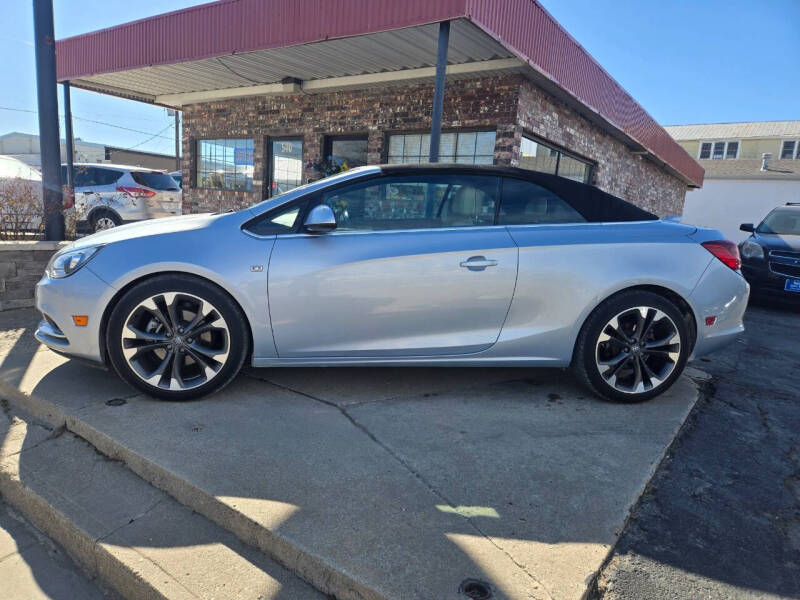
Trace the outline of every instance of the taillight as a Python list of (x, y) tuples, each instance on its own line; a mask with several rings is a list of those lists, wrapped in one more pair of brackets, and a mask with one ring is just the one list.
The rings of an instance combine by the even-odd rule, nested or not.
[(703, 242), (702, 246), (715, 256), (718, 259), (733, 270), (739, 270), (741, 267), (741, 261), (739, 249), (737, 245), (731, 241), (727, 240), (718, 240), (714, 241)]
[(118, 192), (122, 192), (128, 195), (133, 198), (149, 198), (155, 196), (155, 192), (154, 191), (139, 187), (117, 186), (116, 189)]
[(74, 205), (74, 191), (65, 184), (62, 188), (62, 204), (64, 209), (71, 209)]

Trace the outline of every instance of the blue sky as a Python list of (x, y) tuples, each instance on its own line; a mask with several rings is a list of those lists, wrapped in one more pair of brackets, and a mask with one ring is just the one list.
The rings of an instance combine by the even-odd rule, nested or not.
[[(542, 4), (655, 119), (663, 124), (800, 119), (800, 0), (657, 0), (542, 0)], [(164, 109), (74, 89), (72, 98), (75, 136), (91, 141), (166, 153), (174, 151), (172, 120)], [(13, 24), (0, 33), (0, 134), (15, 130), (36, 133), (38, 129), (35, 112), (36, 106), (35, 71), (30, 0), (5, 0), (3, 10), (5, 23)], [(54, 0), (56, 38), (61, 38), (200, 3), (193, 0)]]

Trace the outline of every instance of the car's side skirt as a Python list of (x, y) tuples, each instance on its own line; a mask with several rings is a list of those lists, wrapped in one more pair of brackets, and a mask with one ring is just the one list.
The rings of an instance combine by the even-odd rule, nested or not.
[(569, 362), (554, 358), (521, 356), (517, 357), (437, 356), (429, 357), (399, 357), (395, 358), (379, 357), (324, 357), (302, 358), (252, 358), (252, 366), (260, 368), (269, 367), (329, 367), (340, 366), (344, 367), (361, 366), (404, 366), (457, 367), (464, 366), (487, 367), (567, 367)]

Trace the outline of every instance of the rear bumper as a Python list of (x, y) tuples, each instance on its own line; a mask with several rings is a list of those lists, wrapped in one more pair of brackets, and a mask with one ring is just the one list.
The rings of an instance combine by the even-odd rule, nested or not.
[[(732, 342), (744, 331), (743, 318), (748, 302), (750, 287), (744, 277), (715, 259), (706, 270), (690, 297), (694, 309), (697, 322), (697, 338), (692, 357), (699, 357), (710, 353)], [(706, 319), (714, 317), (713, 325), (706, 325)]]

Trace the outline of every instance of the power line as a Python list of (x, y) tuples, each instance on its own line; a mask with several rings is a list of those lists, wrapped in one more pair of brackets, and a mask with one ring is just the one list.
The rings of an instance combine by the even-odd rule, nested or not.
[(172, 127), (172, 124), (168, 125), (158, 133), (153, 135), (149, 138), (133, 146), (127, 148), (127, 150), (132, 150), (136, 148), (141, 146), (157, 137), (164, 137), (160, 135), (160, 134), (166, 131)]
[[(164, 130), (156, 134), (149, 132), (121, 126), (101, 121), (80, 117), (73, 115), (73, 119), (102, 125), (127, 131), (153, 136), (153, 138), (158, 137), (171, 140), (171, 137), (163, 136), (161, 134)], [(23, 109), (6, 107), (0, 106), (0, 110), (37, 114), (37, 111), (29, 109)], [(60, 113), (60, 117), (64, 118), (64, 115)]]

